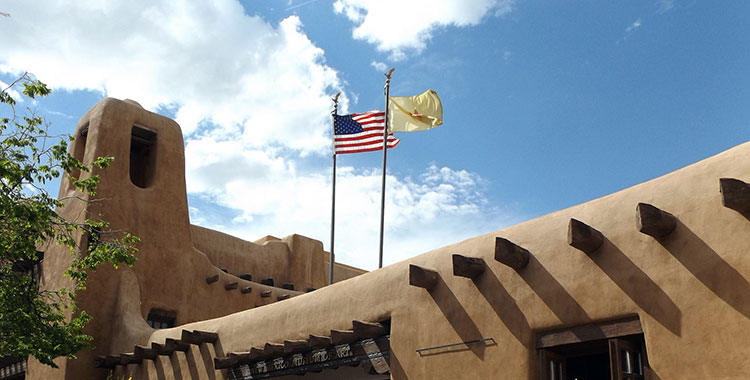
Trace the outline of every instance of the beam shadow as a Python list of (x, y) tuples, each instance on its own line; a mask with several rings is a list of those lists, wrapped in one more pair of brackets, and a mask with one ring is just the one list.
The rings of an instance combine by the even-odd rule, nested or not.
[(747, 318), (750, 318), (750, 282), (685, 225), (678, 219), (674, 233), (658, 242), (666, 249), (687, 269), (702, 283), (726, 303)]
[(546, 269), (535, 257), (531, 256), (528, 266), (518, 273), (521, 277), (534, 291), (543, 301), (564, 325), (572, 325), (583, 324), (591, 321), (590, 317), (583, 308), (553, 276)]
[(621, 250), (605, 237), (602, 246), (592, 259), (618, 287), (622, 290), (643, 310), (671, 332), (677, 336), (681, 336), (681, 324), (682, 314), (679, 308), (664, 291), (626, 256)]
[(157, 356), (154, 360), (155, 370), (157, 379), (160, 380), (166, 380), (166, 375), (164, 369), (164, 365), (162, 362), (162, 356)]
[[(463, 341), (477, 340), (482, 338), (481, 332), (442, 278), (438, 275), (438, 282), (432, 291), (428, 292), (445, 317)], [(478, 358), (482, 359), (484, 354), (485, 345), (473, 345), (470, 349)]]
[(522, 345), (528, 349), (533, 349), (533, 334), (527, 319), (512, 297), (489, 267), (488, 267), (483, 274), (472, 280), (480, 292), (486, 300), (503, 322), (507, 328)]
[(179, 359), (177, 356), (177, 351), (176, 351), (169, 355), (169, 359), (171, 364), (172, 370), (174, 377), (175, 380), (183, 380), (181, 365), (180, 364)]
[(391, 350), (390, 358), (389, 367), (390, 365), (391, 378), (394, 380), (409, 380), (409, 379), (403, 367), (399, 361), (397, 355)]

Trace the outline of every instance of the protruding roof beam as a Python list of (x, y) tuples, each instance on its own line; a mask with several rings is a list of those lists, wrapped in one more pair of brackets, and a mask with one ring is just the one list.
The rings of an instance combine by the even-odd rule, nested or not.
[(262, 298), (266, 298), (270, 297), (272, 292), (269, 290), (265, 290), (267, 291), (262, 291), (260, 294)]
[(119, 355), (120, 360), (119, 364), (124, 365), (132, 364), (136, 364), (141, 362), (141, 359), (134, 357), (136, 356), (132, 353), (123, 353)]
[(720, 190), (722, 197), (722, 204), (726, 207), (744, 214), (750, 213), (750, 184), (747, 183), (738, 179), (730, 178), (720, 178)]
[(194, 330), (195, 331), (182, 330), (181, 341), (190, 344), (194, 344), (199, 345), (203, 343), (215, 343), (218, 339), (218, 334), (214, 332), (209, 332)]
[(438, 282), (439, 275), (436, 271), (417, 266), (418, 265), (409, 264), (409, 285), (415, 286), (423, 288), (429, 291), (435, 287)]
[(244, 364), (248, 363), (253, 360), (252, 355), (248, 352), (232, 352), (228, 354), (228, 357), (238, 364)]
[(244, 280), (251, 281), (252, 279), (252, 275), (248, 273), (243, 273), (238, 276), (238, 277)]
[(349, 330), (331, 330), (331, 342), (335, 345), (351, 343), (356, 341), (357, 337), (354, 332), (355, 331)]
[(664, 237), (672, 232), (676, 225), (676, 220), (673, 215), (647, 203), (638, 203), (636, 210), (636, 223), (639, 231), (655, 238), (660, 238)]
[(147, 346), (136, 345), (134, 348), (134, 355), (135, 355), (144, 359), (153, 360), (157, 358), (158, 354), (158, 352), (157, 352), (151, 348), (145, 347)]
[(246, 287), (242, 287), (240, 290), (241, 293), (244, 294), (251, 293), (252, 291), (252, 287), (248, 287), (250, 286)]
[(274, 286), (274, 281), (273, 277), (268, 277), (261, 280), (261, 284), (267, 285), (270, 286)]
[(121, 362), (119, 356), (111, 355), (101, 355), (94, 358), (94, 364), (95, 368), (105, 368), (112, 369)]
[(481, 258), (469, 257), (458, 254), (452, 254), (453, 274), (456, 276), (471, 278), (476, 278), (486, 271), (486, 262)]
[(326, 336), (322, 336), (314, 335), (310, 334), (308, 339), (310, 347), (318, 349), (327, 347), (333, 344), (331, 338)]
[(604, 241), (604, 237), (601, 232), (586, 224), (576, 219), (571, 218), (569, 222), (568, 231), (568, 244), (573, 247), (578, 249), (588, 254), (592, 254), (600, 248)]
[(295, 288), (294, 284), (290, 282), (286, 283), (284, 283), (280, 286), (284, 289), (290, 290), (294, 290)]
[(280, 301), (285, 300), (291, 297), (290, 296), (289, 294), (283, 294), (279, 296), (278, 295), (277, 300)]
[(233, 290), (238, 288), (238, 282), (227, 282), (229, 283), (225, 283), (224, 286), (225, 290)]
[(272, 343), (266, 343), (264, 346), (264, 354), (270, 356), (272, 356), (284, 353), (284, 344)]
[(496, 237), (495, 250), (495, 260), (508, 266), (516, 270), (522, 269), (527, 266), (530, 259), (530, 253), (529, 251), (502, 237)]
[(207, 284), (211, 284), (218, 281), (220, 275), (216, 274), (215, 275), (209, 276), (206, 277), (205, 280)]
[(306, 350), (309, 346), (308, 341), (304, 340), (284, 340), (284, 352), (287, 354), (291, 354), (300, 352)]
[(238, 360), (236, 357), (229, 356), (231, 357), (221, 357), (223, 358), (218, 357), (214, 358), (214, 367), (217, 369), (227, 369), (232, 367), (236, 365)]
[(385, 327), (380, 323), (375, 323), (355, 320), (352, 322), (353, 326), (353, 330), (356, 336), (360, 339), (373, 338), (385, 335), (387, 331)]
[(178, 340), (170, 338), (166, 338), (165, 343), (165, 345), (164, 349), (169, 352), (180, 351), (185, 352), (189, 350), (189, 344), (185, 343), (180, 340)]

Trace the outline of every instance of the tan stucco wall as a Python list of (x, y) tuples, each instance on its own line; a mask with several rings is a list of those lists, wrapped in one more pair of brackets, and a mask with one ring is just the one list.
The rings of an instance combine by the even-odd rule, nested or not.
[[(644, 330), (653, 379), (746, 379), (750, 369), (750, 348), (744, 343), (750, 339), (750, 260), (746, 259), (750, 242), (750, 222), (740, 214), (722, 206), (718, 185), (719, 177), (750, 179), (750, 144), (745, 144), (689, 167), (623, 191), (502, 230), (460, 242), (282, 303), (233, 314), (216, 320), (194, 323), (183, 328), (218, 332), (223, 352), (241, 351), (270, 342), (304, 338), (309, 334), (327, 334), (329, 329), (350, 329), (352, 320), (380, 320), (390, 316), (393, 379), (425, 379), (488, 378), (533, 379), (538, 375), (534, 339), (537, 333), (545, 330), (638, 314)], [(635, 225), (635, 205), (647, 201), (675, 215), (680, 220), (675, 231), (661, 242), (638, 232)], [(570, 217), (582, 220), (602, 232), (607, 240), (593, 259), (567, 244), (567, 228)], [(517, 272), (493, 260), (495, 236), (502, 236), (532, 251), (530, 266)], [(451, 253), (485, 258), (489, 270), (476, 281), (452, 276)], [(498, 344), (431, 356), (420, 356), (415, 349), (492, 336)], [(408, 285), (407, 272), (409, 262), (439, 271), (442, 280), (432, 292)], [(180, 329), (157, 331), (150, 339), (158, 342), (169, 336), (178, 337)]]
[[(208, 256), (193, 245), (185, 200), (181, 136), (175, 123), (113, 99), (98, 104), (82, 121), (91, 120), (92, 132), (108, 134), (92, 154), (121, 156), (122, 132), (114, 127), (137, 121), (159, 132), (159, 142), (174, 149), (157, 155), (162, 169), (168, 169), (151, 189), (134, 189), (118, 160), (103, 177), (100, 195), (111, 199), (99, 210), (117, 228), (124, 228), (143, 238), (140, 260), (132, 270), (117, 272), (104, 268), (95, 274), (80, 302), (96, 317), (89, 329), (97, 336), (97, 351), (81, 353), (80, 359), (66, 362), (65, 378), (92, 378), (105, 372), (91, 369), (94, 354), (131, 352), (134, 344), (161, 343), (168, 337), (179, 339), (182, 329), (218, 332), (220, 341), (214, 345), (191, 346), (190, 351), (118, 369), (118, 373), (132, 372), (138, 378), (221, 378), (226, 374), (212, 370), (213, 357), (289, 339), (305, 339), (309, 334), (328, 335), (330, 329), (350, 329), (352, 320), (376, 321), (391, 318), (392, 378), (401, 380), (474, 378), (536, 379), (538, 363), (534, 337), (541, 331), (634, 315), (641, 317), (653, 379), (745, 379), (750, 372), (749, 347), (743, 343), (750, 340), (750, 264), (747, 255), (750, 244), (750, 220), (722, 205), (718, 187), (720, 176), (750, 180), (750, 144), (745, 144), (683, 169), (623, 191), (511, 227), (446, 246), (399, 263), (288, 299), (252, 309), (268, 301), (257, 296), (263, 285), (246, 283), (255, 289), (248, 295), (223, 290), (223, 283), (237, 279), (212, 265), (246, 244), (232, 241), (205, 246)], [(660, 241), (636, 231), (635, 208), (638, 202), (650, 203), (674, 215), (679, 221), (675, 232)], [(607, 240), (592, 257), (566, 244), (569, 218), (579, 219), (602, 232)], [(494, 260), (494, 245), (499, 235), (531, 251), (532, 257), (527, 267), (518, 272)], [(144, 327), (132, 310), (140, 303), (140, 318), (153, 305), (177, 310), (182, 327), (155, 331)], [(451, 256), (453, 252), (485, 259), (487, 271), (475, 281), (452, 275)], [(476, 339), (490, 336), (497, 344), (420, 357), (415, 349)], [(441, 275), (437, 287), (430, 292), (407, 284), (409, 263), (435, 270)], [(301, 271), (289, 276), (312, 276), (313, 266), (300, 266)], [(219, 273), (219, 281), (209, 286), (203, 278)], [(292, 237), (283, 239), (293, 251), (299, 241)], [(310, 248), (324, 266), (327, 257)], [(31, 367), (28, 378), (42, 378), (36, 370)], [(111, 340), (106, 332), (116, 328)], [(97, 119), (108, 121), (95, 127)]]

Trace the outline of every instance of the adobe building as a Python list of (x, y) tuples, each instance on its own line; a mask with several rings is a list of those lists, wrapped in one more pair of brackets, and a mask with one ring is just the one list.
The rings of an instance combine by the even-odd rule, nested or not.
[[(183, 141), (179, 125), (169, 119), (144, 110), (136, 102), (105, 99), (92, 108), (78, 123), (72, 154), (88, 163), (96, 156), (115, 156), (114, 164), (103, 173), (94, 204), (70, 200), (62, 212), (71, 218), (103, 216), (114, 229), (124, 229), (142, 238), (135, 267), (116, 270), (104, 265), (89, 277), (88, 289), (78, 296), (79, 305), (95, 317), (86, 330), (94, 337), (95, 350), (81, 352), (76, 360), (57, 359), (57, 371), (29, 360), (26, 379), (129, 379), (300, 379), (440, 379), (657, 379), (749, 379), (750, 371), (750, 184), (750, 142), (672, 173), (613, 194), (504, 229), (443, 247), (369, 273), (338, 264), (336, 283), (327, 286), (327, 254), (319, 241), (296, 235), (249, 242), (190, 224), (185, 189)], [(61, 274), (71, 258), (66, 252), (50, 247), (44, 255), (42, 285), (53, 288), (64, 285)], [(81, 195), (63, 180), (60, 196)]]

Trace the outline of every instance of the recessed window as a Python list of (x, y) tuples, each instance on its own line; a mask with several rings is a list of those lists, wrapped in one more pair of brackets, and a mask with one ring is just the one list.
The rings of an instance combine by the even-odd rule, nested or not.
[(171, 328), (175, 326), (176, 316), (176, 312), (159, 309), (154, 308), (149, 311), (147, 318), (147, 322), (149, 326), (155, 329), (160, 329)]
[(130, 159), (130, 170), (129, 170), (131, 182), (135, 185), (141, 188), (147, 188), (151, 186), (153, 182), (155, 172), (156, 152), (156, 132), (147, 128), (136, 125), (133, 125), (131, 132)]

